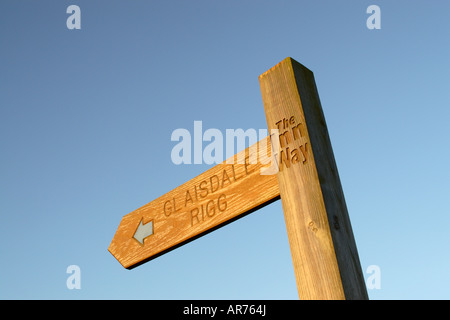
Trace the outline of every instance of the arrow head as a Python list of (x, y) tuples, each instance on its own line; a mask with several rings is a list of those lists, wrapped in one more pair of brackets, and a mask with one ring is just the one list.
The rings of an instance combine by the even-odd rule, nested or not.
[(140, 221), (140, 223), (133, 237), (135, 239), (142, 245), (144, 245), (144, 239), (153, 234), (153, 221), (148, 222), (147, 224), (143, 224), (143, 217)]

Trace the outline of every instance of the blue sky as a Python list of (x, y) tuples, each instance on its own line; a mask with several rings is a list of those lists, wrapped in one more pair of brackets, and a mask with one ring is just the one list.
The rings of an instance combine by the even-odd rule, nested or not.
[[(364, 272), (371, 264), (381, 267), (381, 289), (368, 290), (370, 299), (450, 299), (449, 181), (450, 55), (449, 2), (440, 1), (124, 1), (6, 1), (0, 3), (0, 299), (294, 299), (298, 297), (280, 201), (130, 271), (124, 269), (107, 250), (122, 217), (206, 170), (208, 165), (174, 165), (171, 160), (171, 132), (178, 128), (193, 129), (194, 120), (201, 120), (206, 128), (267, 128), (257, 76), (290, 55), (314, 72), (341, 179)], [(66, 8), (73, 3), (81, 8), (81, 30), (66, 29)], [(381, 8), (381, 30), (369, 30), (366, 26), (367, 6), (374, 4)], [(77, 264), (81, 271), (81, 289), (68, 290), (66, 268)]]

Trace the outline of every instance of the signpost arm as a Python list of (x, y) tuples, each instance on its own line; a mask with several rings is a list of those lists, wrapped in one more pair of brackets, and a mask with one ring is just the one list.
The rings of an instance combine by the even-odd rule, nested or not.
[(270, 137), (266, 137), (259, 142), (242, 151), (156, 199), (124, 216), (112, 240), (108, 249), (123, 266), (130, 269), (135, 267), (199, 237), (279, 199), (279, 193), (276, 175), (260, 174), (267, 169), (267, 165), (255, 159), (261, 159), (264, 154), (267, 160), (271, 160), (271, 148)]
[(316, 87), (313, 72), (291, 58), (287, 58), (263, 74), (259, 78), (268, 128), (279, 130), (280, 151), (277, 156), (279, 168), (277, 176), (299, 295), (300, 299), (368, 299), (366, 288), (348, 213), (322, 109)]

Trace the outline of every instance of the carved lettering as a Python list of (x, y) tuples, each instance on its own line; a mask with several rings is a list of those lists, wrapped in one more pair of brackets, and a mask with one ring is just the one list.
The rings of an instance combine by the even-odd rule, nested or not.
[[(211, 189), (211, 193), (213, 193), (218, 190), (220, 185), (219, 182), (219, 178), (215, 175), (214, 175), (210, 177), (210, 183)], [(216, 188), (214, 188), (214, 185), (216, 185)], [(213, 182), (214, 181), (216, 182)]]
[(205, 203), (200, 204), (200, 206), (194, 208), (189, 211), (190, 215), (191, 227), (204, 221), (209, 218), (213, 218), (217, 214), (222, 212), (226, 210), (227, 206), (226, 194), (222, 194), (216, 199), (212, 199)]
[[(289, 168), (293, 164), (301, 163), (306, 164), (308, 157), (308, 145), (306, 133), (304, 123), (300, 121), (296, 121), (295, 117), (293, 116), (277, 121), (275, 124), (280, 133), (279, 138), (280, 149), (279, 156), (279, 170), (281, 171), (285, 168)], [(298, 143), (293, 144), (294, 140)]]
[(226, 196), (225, 194), (221, 194), (218, 199), (218, 207), (220, 212), (222, 212), (226, 210), (227, 206)]
[(246, 175), (247, 175), (252, 172), (254, 171), (252, 169), (250, 172), (248, 168), (249, 166), (250, 165), (247, 160), (250, 158), (246, 158), (244, 162), (244, 166)]
[(302, 134), (303, 129), (303, 125), (304, 124), (300, 123), (296, 126), (292, 127), (293, 137), (294, 135), (294, 140), (300, 139), (299, 138), (304, 136), (303, 132)]
[(289, 148), (286, 148), (286, 150), (281, 150), (280, 155), (279, 165), (280, 164), (279, 170), (282, 171), (284, 167), (283, 168), (283, 164), (288, 168), (290, 167), (290, 163)]
[(184, 206), (186, 207), (189, 201), (192, 205), (193, 201), (189, 191), (188, 189), (186, 192), (185, 198), (185, 202)]
[(207, 183), (208, 182), (204, 180), (200, 182), (199, 186), (199, 190), (201, 190), (200, 197), (203, 198), (207, 196), (208, 194)]
[(285, 131), (285, 132), (279, 134), (279, 137), (280, 147), (283, 148), (291, 142), (290, 134), (289, 131)]
[(206, 212), (209, 217), (210, 217), (214, 216), (215, 212), (215, 202), (212, 200), (210, 200), (206, 205)]
[(294, 164), (298, 162), (299, 162), (299, 153), (298, 149), (293, 149), (291, 153), (291, 160), (292, 164)]
[(300, 149), (304, 158), (303, 161), (304, 164), (307, 160), (307, 147), (308, 143), (306, 141), (305, 144), (300, 146)]
[(223, 172), (222, 179), (222, 183), (221, 187), (223, 188), (225, 183), (226, 180), (230, 185), (231, 183), (231, 181), (226, 171), (226, 169), (224, 169)]
[(167, 217), (171, 215), (171, 214), (180, 210), (180, 208), (177, 209), (176, 207), (176, 203), (175, 198), (172, 198), (172, 200), (167, 200), (164, 204), (164, 213)]

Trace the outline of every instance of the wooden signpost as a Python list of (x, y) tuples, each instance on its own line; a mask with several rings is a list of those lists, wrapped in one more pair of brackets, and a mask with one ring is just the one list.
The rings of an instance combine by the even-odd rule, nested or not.
[[(268, 128), (278, 130), (278, 137), (271, 136), (280, 147), (272, 154), (279, 169), (275, 175), (261, 175), (262, 164), (249, 161), (252, 155), (261, 145), (250, 147), (234, 157), (245, 156), (244, 164), (228, 160), (212, 168), (148, 204), (124, 216), (108, 249), (124, 267), (130, 269), (262, 207), (281, 198), (299, 295), (300, 299), (368, 299), (362, 271), (339, 177), (324, 117), (312, 72), (291, 58), (287, 58), (259, 77), (260, 84)], [(268, 136), (262, 145), (271, 151), (271, 142)]]
[[(276, 175), (261, 175), (260, 170), (264, 167), (261, 163), (253, 164), (249, 160), (258, 149), (250, 147), (230, 159), (208, 170), (191, 180), (138, 209), (123, 217), (118, 229), (108, 249), (124, 267), (130, 269), (198, 237), (280, 198)], [(268, 136), (264, 144), (257, 144), (265, 147), (270, 156), (270, 144)], [(243, 161), (236, 161), (242, 157)]]

